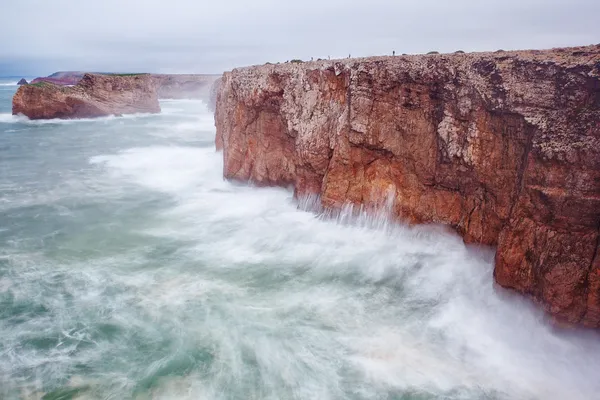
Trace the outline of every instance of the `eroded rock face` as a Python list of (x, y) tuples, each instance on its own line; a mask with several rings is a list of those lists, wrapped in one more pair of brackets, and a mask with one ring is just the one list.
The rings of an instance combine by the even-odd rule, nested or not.
[(62, 86), (47, 82), (42, 82), (21, 86), (13, 97), (12, 113), (25, 115), (31, 119), (74, 118), (89, 118), (114, 115), (137, 113), (159, 113), (160, 109), (156, 88), (150, 75), (143, 74), (126, 76), (85, 74), (75, 86)]
[(325, 207), (339, 207), (346, 202), (377, 208), (392, 196), (395, 216), (412, 223), (429, 222), (448, 224), (462, 234), (466, 241), (498, 246), (495, 273), (497, 283), (531, 296), (562, 322), (600, 328), (600, 259), (598, 248), (600, 221), (600, 45), (540, 51), (387, 57), (258, 66), (233, 70), (222, 77), (216, 109), (217, 147), (223, 149), (225, 177), (268, 185), (295, 185), (297, 195), (318, 194)]

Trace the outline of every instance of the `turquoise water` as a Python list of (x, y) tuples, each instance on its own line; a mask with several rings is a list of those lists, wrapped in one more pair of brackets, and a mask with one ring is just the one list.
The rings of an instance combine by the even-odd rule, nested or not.
[(378, 219), (348, 217), (326, 218), (300, 210), (287, 189), (261, 189), (223, 181), (221, 155), (215, 152), (213, 117), (201, 101), (162, 101), (163, 114), (73, 121), (32, 121), (10, 115), (10, 99), (17, 87), (0, 80), (0, 399), (565, 399), (599, 399), (600, 339), (596, 333), (553, 330), (539, 311), (520, 298), (493, 286), (491, 250), (465, 247), (457, 236), (437, 227), (409, 228), (386, 221), (384, 212)]

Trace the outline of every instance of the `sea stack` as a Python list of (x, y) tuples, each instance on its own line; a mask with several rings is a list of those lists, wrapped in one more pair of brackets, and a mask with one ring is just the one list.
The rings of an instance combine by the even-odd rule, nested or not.
[(392, 199), (394, 217), (412, 223), (438, 223), (450, 225), (468, 241), (496, 246), (495, 282), (524, 294), (539, 302), (558, 322), (600, 328), (600, 45), (539, 51), (508, 51), (489, 53), (418, 55), (263, 65), (237, 69), (224, 74), (218, 90), (216, 110), (217, 147), (223, 150), (225, 177), (265, 185), (294, 185), (297, 196), (318, 195), (324, 208), (338, 208), (348, 202), (374, 209)]
[(32, 119), (44, 119), (61, 118), (65, 119), (80, 118), (87, 118), (136, 113), (160, 113), (157, 91), (150, 74), (105, 75), (93, 74), (84, 74), (77, 84), (73, 86), (63, 86), (48, 82), (41, 82), (21, 86), (13, 97), (12, 110), (13, 115), (22, 114)]
[(24, 85), (28, 84), (27, 80), (23, 78), (19, 80), (17, 84), (18, 85)]

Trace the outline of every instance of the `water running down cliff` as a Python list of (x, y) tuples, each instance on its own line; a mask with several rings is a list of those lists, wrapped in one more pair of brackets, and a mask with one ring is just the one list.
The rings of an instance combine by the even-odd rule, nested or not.
[(10, 96), (15, 89), (0, 88), (0, 387), (0, 399), (36, 399), (78, 392), (82, 399), (592, 399), (599, 393), (600, 341), (596, 333), (553, 330), (539, 311), (527, 302), (493, 286), (491, 250), (464, 247), (461, 238), (435, 227), (407, 228), (384, 219), (355, 221), (346, 214), (338, 222), (299, 210), (289, 190), (259, 189), (222, 180), (222, 155), (214, 152), (213, 118), (201, 102), (162, 101), (163, 114), (80, 121), (31, 122), (10, 116)]

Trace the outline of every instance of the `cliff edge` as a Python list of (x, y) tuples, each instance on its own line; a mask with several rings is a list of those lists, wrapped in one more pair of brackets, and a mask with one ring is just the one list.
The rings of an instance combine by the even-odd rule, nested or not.
[(600, 259), (599, 252), (600, 206), (600, 45), (536, 51), (398, 56), (267, 65), (236, 69), (222, 76), (216, 106), (217, 147), (223, 150), (225, 177), (268, 185), (294, 185), (298, 196), (318, 194), (324, 207), (338, 207), (347, 202), (375, 208), (394, 198), (393, 214), (410, 223), (433, 222), (452, 226), (468, 241), (498, 246), (494, 276), (499, 284), (530, 296), (561, 322), (600, 328)]
[(64, 119), (79, 118), (89, 118), (114, 115), (137, 113), (159, 113), (160, 109), (156, 87), (150, 75), (145, 74), (123, 75), (106, 75), (84, 74), (75, 86), (63, 86), (48, 82), (41, 82), (21, 86), (13, 97), (12, 108), (13, 115), (22, 114), (32, 119), (45, 119), (60, 118)]

